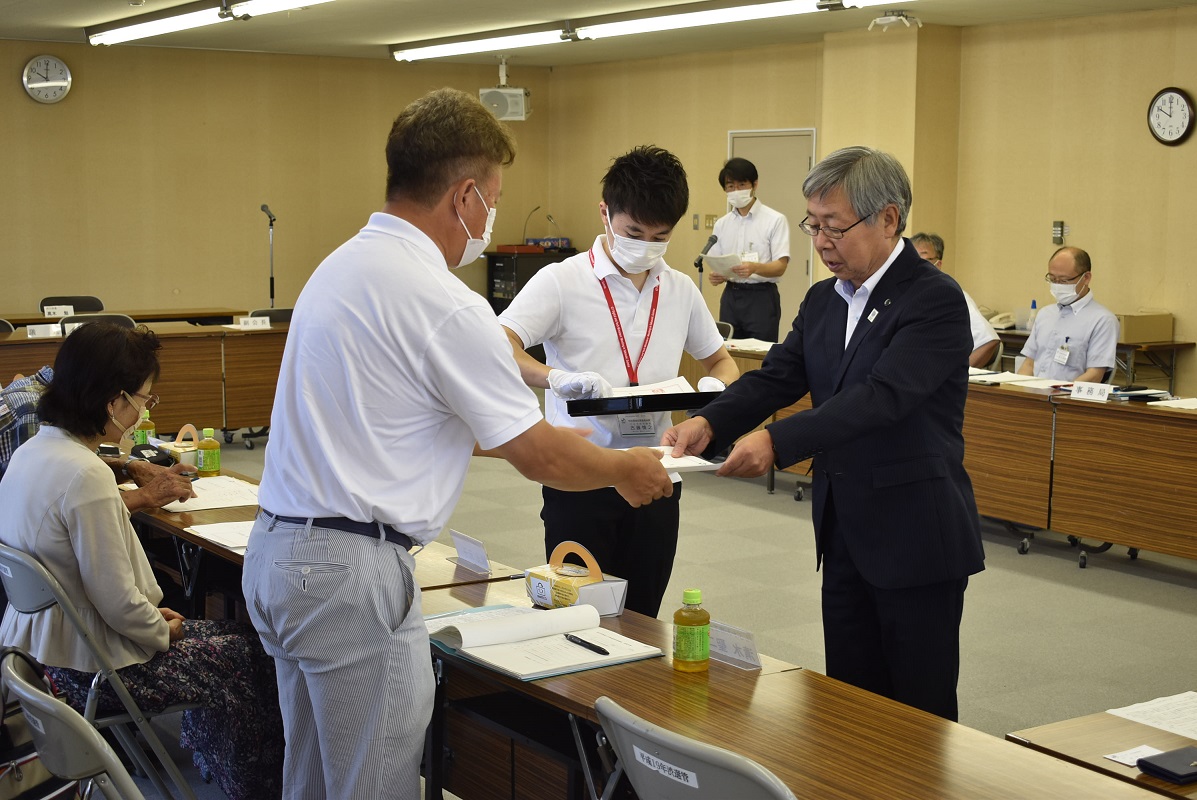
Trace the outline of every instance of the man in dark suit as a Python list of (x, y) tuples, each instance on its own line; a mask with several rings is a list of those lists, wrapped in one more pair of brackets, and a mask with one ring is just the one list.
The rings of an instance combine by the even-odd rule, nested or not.
[[(921, 258), (902, 234), (911, 202), (909, 179), (893, 156), (861, 146), (836, 151), (814, 167), (803, 185), (808, 214), (799, 227), (810, 236), (833, 277), (811, 287), (785, 341), (771, 349), (760, 370), (747, 373), (695, 417), (665, 432), (662, 443), (674, 446), (674, 455), (718, 452), (737, 442), (717, 475), (752, 477), (814, 457), (813, 520), (823, 572), (823, 623), (828, 675), (953, 720), (958, 717), (959, 628), (968, 576), (984, 569), (979, 524), (971, 483), (963, 467), (962, 425), (972, 344), (966, 304), (958, 284)], [(736, 439), (809, 392), (814, 407)]]

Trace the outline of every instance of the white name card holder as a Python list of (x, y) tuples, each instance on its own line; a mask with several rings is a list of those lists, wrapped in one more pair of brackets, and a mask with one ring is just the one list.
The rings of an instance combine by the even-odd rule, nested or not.
[(269, 316), (246, 316), (237, 318), (238, 327), (243, 330), (252, 330), (271, 329), (271, 324)]
[(760, 669), (762, 665), (760, 656), (755, 645), (753, 634), (749, 631), (712, 620), (710, 624), (710, 658), (745, 670)]
[(1074, 399), (1103, 403), (1107, 401), (1113, 388), (1110, 384), (1089, 382), (1074, 382), (1072, 388), (1070, 397)]
[(490, 575), (491, 571), (488, 558), (484, 544), (479, 540), (454, 530), (450, 529), (451, 538), (458, 555), (446, 559), (463, 568), (480, 575)]
[(75, 330), (85, 324), (88, 324), (85, 322), (74, 322), (72, 323), (61, 323), (62, 331), (64, 336), (68, 336)]
[(50, 318), (59, 318), (74, 315), (74, 310), (73, 305), (46, 305), (43, 312), (45, 317)]
[(40, 338), (57, 338), (62, 336), (63, 332), (60, 323), (45, 323), (43, 324), (33, 324), (26, 326), (26, 332), (27, 338), (33, 339)]

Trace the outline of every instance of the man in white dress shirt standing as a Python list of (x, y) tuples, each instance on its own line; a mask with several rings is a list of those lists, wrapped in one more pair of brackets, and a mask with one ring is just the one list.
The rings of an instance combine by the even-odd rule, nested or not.
[(396, 118), (386, 145), (388, 172), (386, 203), (357, 235), (333, 252), (313, 273), (295, 305), (272, 411), (272, 436), (259, 496), (261, 509), (246, 552), (243, 584), (249, 613), (268, 653), (275, 657), (286, 738), (284, 795), (288, 800), (418, 798), (420, 754), (432, 708), (434, 687), (426, 631), (410, 548), (436, 538), (460, 494), (475, 443), (510, 461), (526, 477), (567, 491), (612, 486), (635, 506), (673, 492), (654, 450), (607, 451), (544, 422), (536, 396), (523, 384), (500, 326), (487, 303), (449, 271), (479, 258), (490, 238), (503, 172), (516, 153), (510, 133), (472, 95), (444, 88), (413, 102)]

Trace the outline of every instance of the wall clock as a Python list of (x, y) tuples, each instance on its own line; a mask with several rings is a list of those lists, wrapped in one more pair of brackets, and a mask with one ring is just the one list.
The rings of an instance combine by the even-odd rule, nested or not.
[(64, 61), (52, 55), (40, 55), (27, 62), (22, 75), (22, 83), (29, 96), (40, 103), (49, 104), (56, 103), (64, 99), (71, 87), (72, 79), (71, 73)]
[(1158, 92), (1151, 101), (1148, 112), (1148, 126), (1153, 136), (1161, 143), (1167, 145), (1178, 145), (1191, 134), (1194, 121), (1194, 102), (1184, 90), (1172, 86)]

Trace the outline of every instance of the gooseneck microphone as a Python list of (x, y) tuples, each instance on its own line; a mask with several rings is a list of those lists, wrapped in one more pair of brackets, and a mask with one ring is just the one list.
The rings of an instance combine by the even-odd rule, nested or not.
[(533, 214), (542, 207), (538, 205), (532, 209), (527, 216), (524, 224), (520, 243), (521, 245), (526, 243), (526, 236), (527, 226)]
[(702, 272), (702, 259), (717, 242), (719, 238), (713, 234), (708, 238), (699, 255), (695, 260), (694, 265), (695, 268)]
[(276, 221), (276, 217), (269, 209), (267, 204), (261, 204), (260, 210), (265, 213), (268, 217), (271, 224), (272, 224)]

